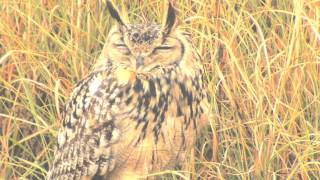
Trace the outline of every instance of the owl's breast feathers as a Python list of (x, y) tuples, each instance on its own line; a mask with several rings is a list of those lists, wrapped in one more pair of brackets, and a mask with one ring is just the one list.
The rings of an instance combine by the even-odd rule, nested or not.
[[(193, 70), (193, 73), (186, 73), (187, 70), (175, 65), (175, 68), (164, 69), (160, 72), (153, 75), (142, 75), (125, 69), (117, 68), (108, 68), (94, 72), (78, 83), (67, 105), (63, 114), (63, 127), (60, 129), (58, 137), (58, 144), (52, 169), (49, 173), (49, 179), (72, 179), (75, 177), (90, 176), (97, 174), (103, 175), (113, 170), (121, 158), (117, 157), (117, 151), (121, 152), (125, 150), (112, 148), (120, 144), (129, 144), (133, 146), (137, 145), (147, 139), (153, 139), (153, 145), (161, 141), (165, 141), (166, 132), (177, 131), (173, 128), (179, 125), (168, 126), (170, 120), (181, 119), (181, 131), (188, 129), (196, 130), (201, 117), (206, 112), (207, 97), (202, 68)], [(188, 135), (183, 135), (183, 141), (188, 139)]]

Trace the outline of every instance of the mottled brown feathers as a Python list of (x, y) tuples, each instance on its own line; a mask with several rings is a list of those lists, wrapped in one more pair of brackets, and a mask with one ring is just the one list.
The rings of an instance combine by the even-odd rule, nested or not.
[[(179, 165), (183, 167), (188, 161), (188, 157), (193, 150), (197, 134), (199, 130), (199, 125), (204, 124), (208, 108), (207, 101), (206, 84), (203, 79), (203, 69), (187, 35), (182, 31), (173, 27), (175, 16), (174, 8), (169, 4), (165, 28), (155, 24), (126, 24), (124, 29), (120, 30), (116, 27), (111, 30), (102, 53), (94, 70), (90, 74), (77, 84), (69, 100), (66, 104), (62, 117), (63, 124), (59, 131), (58, 140), (53, 163), (48, 174), (48, 180), (59, 179), (91, 179), (95, 178), (108, 179), (132, 179), (145, 176), (149, 174), (165, 170), (173, 170)], [(120, 25), (124, 24), (117, 10), (110, 1), (106, 1), (112, 17), (116, 19)], [(169, 35), (163, 33), (170, 29)], [(141, 61), (137, 67), (137, 60)]]

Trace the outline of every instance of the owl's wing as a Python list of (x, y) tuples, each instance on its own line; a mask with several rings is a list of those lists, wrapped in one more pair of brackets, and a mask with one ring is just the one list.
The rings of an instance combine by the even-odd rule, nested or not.
[[(196, 127), (200, 116), (204, 111), (200, 103), (204, 97), (204, 93), (198, 93), (199, 89), (203, 89), (201, 78), (190, 79), (190, 77), (184, 76), (180, 76), (182, 69), (177, 72), (172, 71), (164, 72), (163, 78), (155, 77), (145, 79), (134, 74), (127, 70), (110, 68), (106, 70), (96, 71), (80, 82), (79, 82), (74, 91), (69, 102), (67, 103), (63, 117), (63, 126), (60, 130), (58, 136), (58, 144), (55, 154), (53, 166), (48, 175), (48, 179), (80, 179), (84, 177), (92, 177), (96, 175), (100, 175), (104, 176), (114, 169), (118, 162), (115, 152), (120, 150), (119, 155), (130, 151), (127, 146), (122, 146), (121, 143), (127, 144), (132, 139), (135, 143), (146, 137), (147, 130), (150, 130), (154, 137), (156, 144), (160, 136), (161, 129), (164, 124), (167, 115), (178, 117), (182, 116), (185, 129), (191, 124)], [(115, 147), (119, 147), (119, 143), (122, 149), (112, 149)], [(142, 130), (137, 133), (138, 128)]]
[(115, 163), (109, 147), (116, 141), (119, 135), (119, 130), (115, 128), (114, 123), (115, 117), (120, 118), (124, 116), (130, 111), (128, 107), (122, 107), (119, 103), (121, 98), (124, 96), (123, 91), (129, 86), (128, 81), (131, 75), (124, 76), (120, 76), (125, 79), (118, 79), (110, 69), (106, 71), (93, 73), (83, 80), (78, 83), (69, 101), (66, 105), (63, 115), (63, 127), (59, 130), (58, 139), (58, 143), (55, 152), (53, 165), (48, 174), (48, 179), (79, 179), (85, 177), (92, 177), (95, 175), (102, 175), (113, 169)]

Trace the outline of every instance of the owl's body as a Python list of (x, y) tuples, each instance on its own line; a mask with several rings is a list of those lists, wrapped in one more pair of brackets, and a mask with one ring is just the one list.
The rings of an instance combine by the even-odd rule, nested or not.
[[(103, 179), (131, 179), (146, 176), (151, 173), (167, 170), (172, 170), (178, 165), (183, 165), (186, 161), (194, 146), (197, 132), (200, 125), (205, 123), (207, 107), (207, 96), (203, 79), (203, 70), (185, 34), (176, 29), (172, 30), (172, 24), (168, 18), (165, 31), (160, 25), (125, 25), (113, 6), (108, 2), (110, 13), (117, 13), (113, 17), (121, 24), (120, 28), (116, 28), (110, 32), (107, 42), (95, 70), (78, 84), (65, 108), (63, 115), (63, 126), (59, 131), (57, 148), (55, 154), (53, 165), (48, 175), (48, 179), (89, 179), (99, 177)], [(173, 10), (170, 4), (168, 14)]]

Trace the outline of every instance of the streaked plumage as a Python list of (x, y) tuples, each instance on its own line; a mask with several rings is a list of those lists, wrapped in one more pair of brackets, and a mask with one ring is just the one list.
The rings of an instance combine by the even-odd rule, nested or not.
[(178, 164), (183, 165), (186, 161), (188, 154), (192, 151), (199, 126), (205, 123), (207, 108), (207, 97), (205, 84), (203, 78), (203, 69), (193, 48), (186, 34), (175, 26), (175, 16), (173, 6), (169, 3), (166, 21), (163, 26), (152, 24), (131, 24), (124, 22), (111, 2), (107, 1), (109, 10), (113, 18), (117, 20), (118, 25), (111, 30), (101, 56), (93, 72), (77, 84), (63, 114), (63, 124), (58, 136), (58, 143), (55, 153), (53, 165), (48, 175), (48, 179), (90, 179), (94, 177), (99, 177), (103, 179), (133, 179), (137, 177), (164, 170), (173, 170)]

